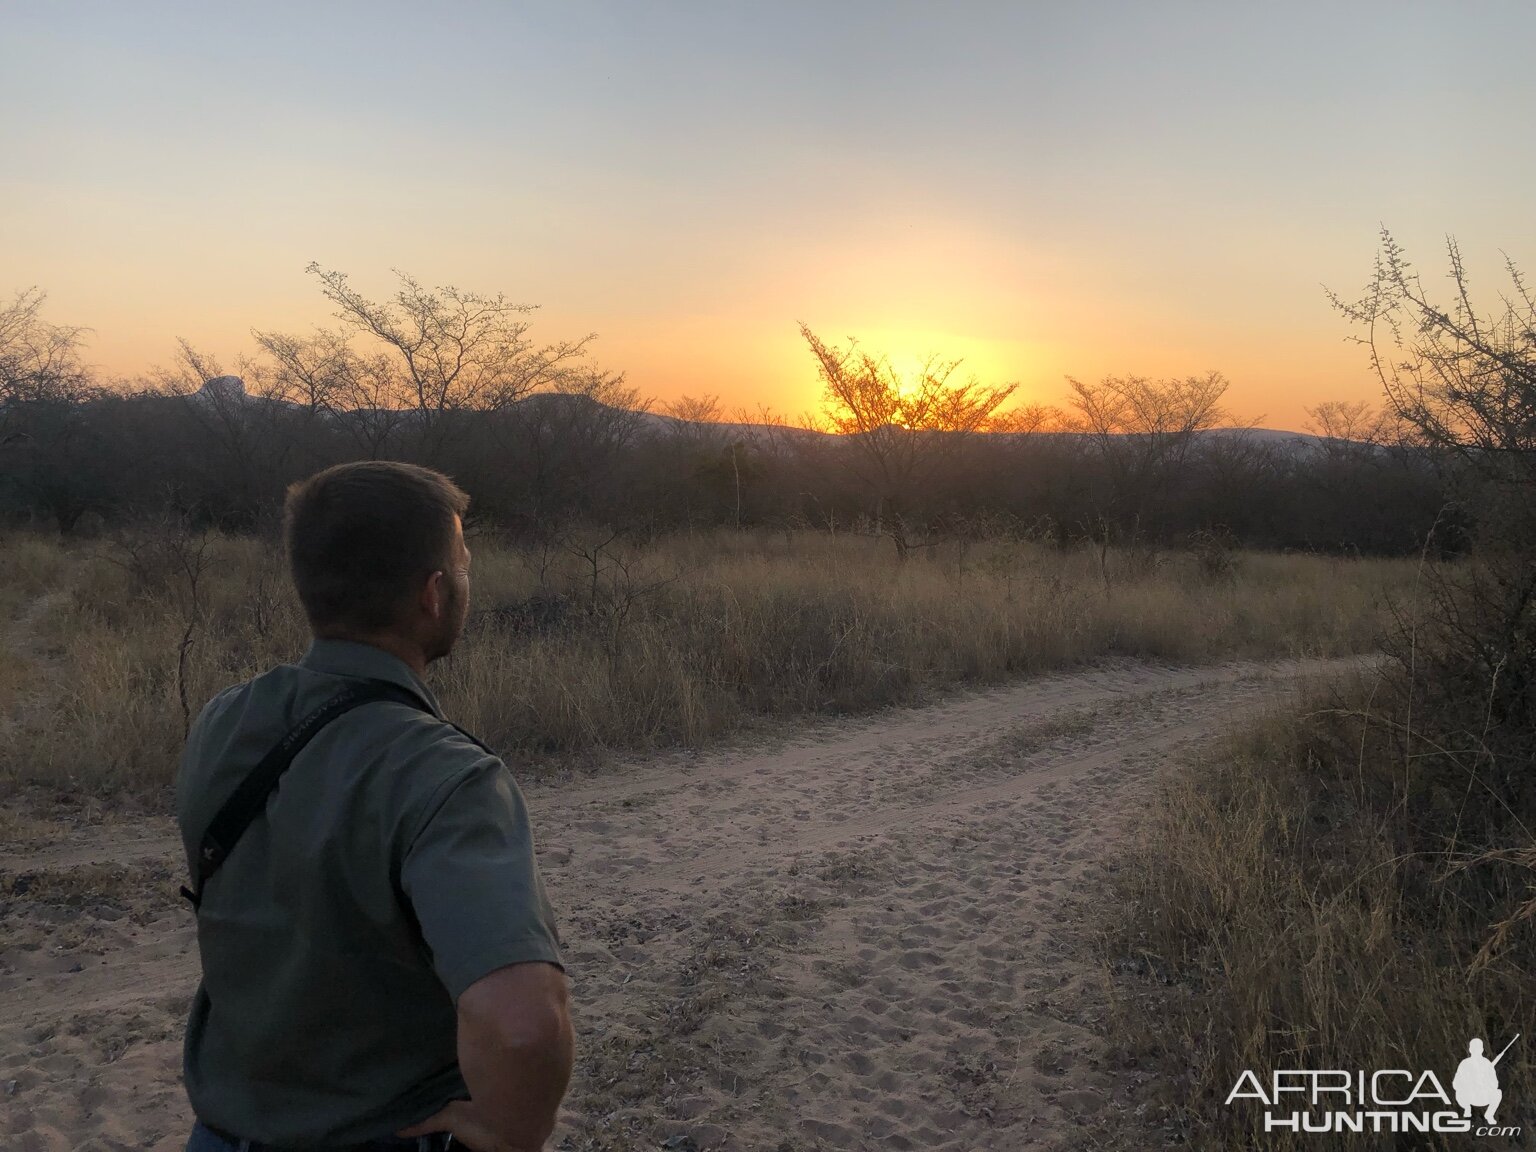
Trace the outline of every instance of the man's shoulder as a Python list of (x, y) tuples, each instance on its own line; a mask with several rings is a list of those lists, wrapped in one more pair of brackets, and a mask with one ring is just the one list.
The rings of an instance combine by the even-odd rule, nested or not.
[[(325, 762), (326, 770), (300, 778), (327, 780), (332, 791), (349, 792), (404, 816), (408, 824), (419, 825), (458, 786), (504, 767), (499, 757), (460, 728), (433, 713), (426, 704), (391, 698), (368, 701), (332, 719), (310, 740), (301, 758)], [(177, 783), (183, 806), (207, 807), (206, 793), (223, 794), (302, 718), (358, 680), (293, 665), (280, 665), (248, 680), (233, 684), (214, 695), (203, 708), (188, 735)]]
[(231, 684), (217, 692), (205, 703), (193, 725), (194, 729), (224, 717), (233, 710), (243, 711), (251, 704), (273, 700), (292, 693), (306, 671), (294, 664), (280, 664), (248, 679)]
[(399, 759), (412, 760), (424, 755), (430, 755), (442, 762), (462, 763), (473, 767), (488, 759), (497, 759), (495, 753), (455, 724), (433, 713), (424, 703), (393, 697), (370, 701), (348, 713), (343, 719), (362, 730), (373, 729), (390, 734), (391, 750)]
[(227, 795), (242, 776), (287, 729), (281, 701), (294, 690), (284, 682), (298, 670), (283, 664), (251, 678), (226, 686), (207, 700), (188, 729), (175, 778), (178, 818), (196, 825), (206, 821), (219, 798)]
[(194, 723), (194, 727), (216, 717), (223, 712), (233, 703), (248, 693), (257, 678), (232, 684), (215, 693), (204, 705)]
[[(499, 755), (450, 722), (393, 700), (372, 705), (367, 711), (377, 710), (371, 719), (359, 716), (361, 741), (382, 750), (375, 771), (375, 795), (388, 798), (389, 806), (402, 817), (407, 842), (412, 841), (452, 797), (474, 795), (476, 804), (484, 804), (502, 781), (511, 777)], [(372, 733), (365, 732), (369, 724), (374, 726)]]
[(380, 719), (395, 725), (391, 753), (399, 768), (426, 793), (441, 795), (471, 779), (505, 770), (505, 764), (495, 752), (454, 724), (426, 712), (409, 713), (407, 704), (388, 702), (377, 706), (384, 712), (393, 713), (393, 720)]
[[(333, 732), (324, 740), (330, 754), (374, 763), (376, 771), (409, 779), (413, 789), (426, 788), (429, 792), (450, 777), (459, 780), (501, 764), (500, 757), (481, 742), (431, 709), (425, 701), (396, 693), (385, 699), (372, 699), (347, 711), (327, 725)], [(315, 706), (359, 680), (338, 677), (333, 684), (311, 697)]]
[[(284, 664), (220, 690), (206, 702), (193, 725), (193, 735), (214, 729), (271, 730), (279, 734), (350, 686), (363, 682), (358, 678), (310, 669), (301, 665)], [(394, 696), (385, 699), (369, 700), (334, 718), (330, 723), (354, 736), (373, 732), (387, 735), (397, 759), (408, 759), (426, 753), (475, 766), (495, 754), (462, 729), (434, 713), (426, 701)], [(407, 694), (414, 694), (404, 685), (395, 686)]]

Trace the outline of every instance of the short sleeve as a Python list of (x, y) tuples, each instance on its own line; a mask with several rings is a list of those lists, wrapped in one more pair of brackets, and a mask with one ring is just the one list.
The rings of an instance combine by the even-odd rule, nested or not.
[(452, 788), (413, 839), (402, 862), (401, 883), (430, 950), (433, 968), (455, 1001), (470, 985), (498, 968), (517, 963), (540, 961), (563, 967), (554, 918), (535, 859), (533, 837), (524, 801), (505, 765), (488, 758), (473, 773)]

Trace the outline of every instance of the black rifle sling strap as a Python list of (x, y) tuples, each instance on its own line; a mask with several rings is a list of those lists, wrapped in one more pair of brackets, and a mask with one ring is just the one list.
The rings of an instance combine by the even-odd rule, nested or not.
[(281, 739), (241, 783), (212, 819), (201, 839), (194, 867), (194, 889), (181, 888), (181, 894), (197, 909), (208, 881), (221, 867), (236, 843), (256, 817), (264, 812), (268, 799), (294, 758), (324, 726), (353, 708), (378, 700), (393, 700), (426, 711), (426, 706), (415, 694), (398, 685), (383, 680), (366, 680), (344, 690), (304, 717)]

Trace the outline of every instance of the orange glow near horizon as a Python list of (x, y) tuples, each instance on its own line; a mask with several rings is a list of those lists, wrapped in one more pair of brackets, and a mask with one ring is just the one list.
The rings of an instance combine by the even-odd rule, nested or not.
[[(1201, 358), (1178, 348), (1129, 349), (1079, 348), (1063, 343), (978, 337), (937, 329), (807, 323), (825, 342), (846, 348), (851, 336), (860, 350), (885, 359), (904, 380), (914, 378), (928, 356), (960, 362), (950, 380), (1017, 385), (1008, 405), (1041, 404), (1066, 407), (1070, 377), (1093, 380), (1108, 375), (1184, 376), (1219, 369), (1231, 382), (1225, 405), (1235, 423), (1299, 430), (1307, 423), (1305, 409), (1327, 399), (1378, 399), (1356, 349), (1337, 338), (1292, 343), (1279, 353), (1220, 346)], [(815, 363), (792, 320), (754, 324), (738, 314), (722, 318), (687, 318), (669, 323), (609, 316), (607, 326), (581, 324), (577, 316), (541, 312), (534, 313), (532, 335), (541, 342), (598, 330), (592, 360), (606, 368), (623, 372), (643, 398), (660, 405), (686, 396), (717, 395), (723, 417), (735, 418), (765, 409), (796, 420), (821, 408), (823, 394)], [(175, 361), (178, 337), (213, 355), (225, 372), (239, 371), (241, 358), (254, 355), (251, 329), (303, 332), (332, 323), (323, 305), (273, 310), (256, 323), (204, 312), (185, 300), (189, 324), (161, 314), (144, 300), (109, 301), (53, 290), (44, 309), (50, 322), (88, 324), (84, 357), (104, 382), (132, 383)], [(104, 324), (68, 306), (115, 303), (116, 322)]]
[[(1256, 254), (1258, 271), (1221, 266), (1220, 257), (1154, 248), (1149, 257), (1168, 266), (1154, 296), (1107, 274), (1105, 242), (1082, 248), (1022, 241), (922, 206), (895, 204), (857, 217), (808, 225), (788, 243), (770, 243), (755, 235), (725, 238), (726, 266), (701, 266), (655, 236), (608, 228), (570, 234), (588, 247), (539, 255), (513, 278), (497, 254), (398, 235), (390, 260), (380, 260), (376, 234), (337, 246), (317, 220), (275, 246), (220, 232), (216, 257), (187, 238), (163, 254), (150, 253), (112, 217), (92, 218), (64, 252), (48, 238), (69, 231), (64, 215), (14, 237), (9, 253), (49, 295), (45, 316), (55, 323), (92, 326), (86, 357), (105, 377), (133, 379), (174, 361), (178, 336), (214, 356), (226, 372), (255, 351), (251, 330), (302, 332), (333, 324), (330, 307), (303, 269), (312, 253), (332, 251), (327, 265), (347, 270), (364, 294), (381, 300), (395, 287), (388, 266), (404, 268), (428, 285), (447, 283), (538, 305), (529, 334), (540, 343), (597, 332), (593, 362), (623, 373), (642, 396), (661, 405), (685, 395), (718, 395), (722, 412), (734, 417), (766, 408), (794, 420), (821, 407), (822, 391), (814, 361), (798, 333), (802, 319), (824, 342), (846, 347), (849, 338), (909, 376), (927, 355), (960, 360), (954, 379), (1017, 385), (1011, 404), (1065, 405), (1069, 376), (1092, 380), (1107, 375), (1181, 376), (1219, 370), (1232, 382), (1226, 405), (1236, 422), (1299, 430), (1307, 421), (1305, 409), (1327, 399), (1378, 399), (1363, 358), (1327, 307), (1309, 264), (1276, 245)], [(1337, 256), (1335, 282), (1350, 283), (1371, 257), (1368, 238), (1348, 260)]]
[[(1298, 430), (1306, 426), (1306, 408), (1333, 399), (1379, 400), (1364, 358), (1327, 306), (1308, 262), (1276, 245), (1256, 254), (1257, 270), (1223, 268), (1216, 256), (1154, 250), (1169, 269), (1154, 296), (1105, 275), (1105, 251), (1023, 243), (925, 209), (891, 207), (847, 225), (808, 227), (792, 243), (770, 244), (750, 235), (728, 249), (731, 265), (704, 268), (643, 233), (595, 232), (574, 256), (546, 255), (512, 278), (494, 253), (435, 247), (411, 237), (390, 262), (379, 260), (376, 241), (354, 240), (327, 263), (350, 272), (357, 287), (375, 300), (390, 295), (392, 263), (429, 285), (447, 283), (536, 305), (529, 335), (539, 343), (597, 333), (591, 357), (658, 405), (687, 396), (718, 395), (722, 412), (733, 418), (765, 408), (794, 420), (820, 408), (823, 394), (814, 361), (798, 332), (802, 320), (826, 343), (846, 347), (849, 338), (908, 376), (930, 355), (961, 361), (953, 379), (1018, 385), (1010, 404), (1066, 405), (1069, 376), (1092, 380), (1108, 375), (1182, 376), (1220, 370), (1231, 382), (1225, 405), (1235, 422)], [(223, 234), (218, 257), (177, 248), (158, 260), (104, 220), (80, 236), (66, 259), (46, 237), (67, 230), (62, 217), (17, 237), (9, 252), (49, 294), (45, 316), (54, 323), (92, 326), (85, 357), (107, 378), (133, 379), (174, 361), (178, 336), (214, 356), (228, 372), (255, 351), (251, 330), (302, 332), (334, 324), (330, 307), (303, 269), (309, 255), (329, 249), (312, 226), (275, 247)], [(1335, 259), (1334, 283), (1350, 284), (1371, 257), (1369, 239)], [(153, 273), (175, 260), (178, 274)]]

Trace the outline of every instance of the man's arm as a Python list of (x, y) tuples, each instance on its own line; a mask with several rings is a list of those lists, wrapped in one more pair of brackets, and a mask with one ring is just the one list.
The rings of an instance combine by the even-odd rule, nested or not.
[(457, 1000), (458, 1062), (472, 1099), (453, 1102), (427, 1121), (398, 1133), (406, 1138), (446, 1130), (473, 1152), (533, 1152), (543, 1147), (552, 1131), (573, 1067), (574, 1035), (568, 1012), (567, 978), (553, 964), (530, 962), (499, 968), (472, 984)]
[(461, 739), (444, 743), (441, 760), (469, 755), (473, 766), (448, 775), (446, 762), (434, 765), (443, 780), (424, 806), (423, 823), (409, 838), (401, 865), (400, 886), (417, 920), (432, 966), (456, 1006), (457, 1058), (472, 1100), (451, 1102), (430, 1120), (406, 1130), (409, 1135), (448, 1130), (472, 1152), (534, 1152), (547, 1139), (570, 1075), (574, 1043), (567, 1009), (568, 993), (554, 920), (539, 874), (526, 806), (504, 764)]
[[(541, 1149), (552, 1130), (572, 1071), (574, 1036), (568, 1012), (567, 977), (554, 965), (534, 962), (501, 968), (476, 982), (457, 1000), (458, 1054), (461, 1072), (471, 1093), (470, 1106), (490, 1131), (505, 1141), (508, 1150)], [(466, 1132), (464, 1139), (480, 1152)]]

